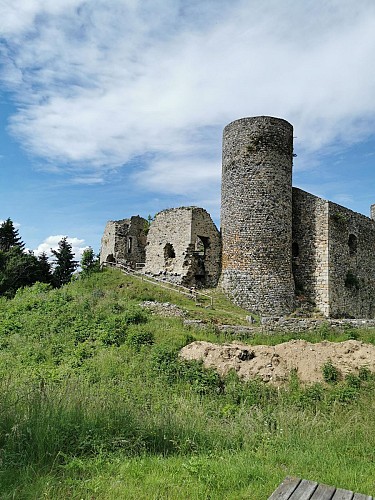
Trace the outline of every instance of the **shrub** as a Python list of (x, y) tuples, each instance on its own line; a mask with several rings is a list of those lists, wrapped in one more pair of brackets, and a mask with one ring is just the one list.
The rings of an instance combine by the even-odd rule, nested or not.
[(191, 385), (192, 389), (199, 394), (206, 394), (210, 392), (222, 392), (223, 384), (217, 372), (213, 369), (208, 369), (204, 368), (202, 362), (196, 361), (180, 361), (180, 376)]
[(340, 374), (339, 370), (335, 367), (330, 359), (328, 359), (326, 363), (322, 365), (322, 372), (324, 380), (328, 383), (336, 383), (340, 378)]
[(358, 376), (361, 381), (366, 381), (370, 380), (371, 376), (371, 373), (368, 367), (364, 366), (359, 367), (359, 371)]
[(126, 344), (130, 346), (138, 348), (144, 345), (151, 345), (155, 343), (154, 335), (152, 332), (144, 331), (131, 331), (128, 335), (126, 340)]
[(357, 330), (355, 329), (349, 329), (345, 331), (348, 340), (358, 340), (359, 338), (359, 334)]
[(345, 379), (347, 386), (352, 388), (357, 389), (361, 386), (361, 381), (360, 377), (350, 373), (346, 375)]
[(358, 392), (356, 388), (345, 386), (338, 386), (330, 395), (330, 400), (332, 401), (336, 401), (343, 404), (347, 404), (351, 402), (357, 398), (358, 396)]
[(137, 324), (142, 324), (147, 322), (148, 320), (148, 313), (142, 308), (138, 306), (132, 306), (127, 309), (121, 316), (124, 323), (124, 324), (128, 325)]
[(317, 330), (318, 335), (324, 340), (328, 338), (331, 332), (331, 328), (329, 324), (330, 323), (325, 322), (321, 324)]

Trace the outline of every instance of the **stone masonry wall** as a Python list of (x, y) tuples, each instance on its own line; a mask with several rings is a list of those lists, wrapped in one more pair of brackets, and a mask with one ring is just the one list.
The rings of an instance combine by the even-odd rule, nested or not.
[(296, 307), (303, 306), (305, 301), (311, 302), (324, 316), (329, 316), (329, 296), (328, 291), (329, 283), (328, 228), (328, 201), (324, 200), (297, 188), (293, 188), (293, 241), (292, 248), (293, 270), (296, 292)]
[(146, 260), (144, 271), (147, 274), (162, 276), (167, 280), (189, 287), (211, 287), (216, 286), (220, 274), (221, 246), (220, 234), (209, 215), (204, 209), (196, 207), (183, 207), (165, 210), (157, 214), (151, 225), (148, 235), (147, 242)]
[(287, 314), (293, 309), (294, 299), (294, 282), (292, 274), (292, 188), (291, 184), (293, 141), (293, 128), (287, 121), (275, 118), (263, 116), (252, 118), (244, 118), (233, 122), (225, 127), (223, 137), (222, 202), (221, 213), (222, 243), (222, 271), (221, 284), (225, 292), (239, 305), (262, 314)]
[(100, 263), (108, 261), (114, 262), (119, 261), (127, 262), (130, 266), (135, 267), (136, 263), (143, 263), (145, 260), (146, 234), (147, 221), (143, 218), (139, 216), (133, 216), (129, 219), (125, 219), (116, 221), (111, 221), (107, 222), (101, 242)]
[(329, 210), (329, 286), (330, 306), (329, 315), (332, 317), (375, 318), (375, 221), (363, 215), (331, 202), (328, 202)]

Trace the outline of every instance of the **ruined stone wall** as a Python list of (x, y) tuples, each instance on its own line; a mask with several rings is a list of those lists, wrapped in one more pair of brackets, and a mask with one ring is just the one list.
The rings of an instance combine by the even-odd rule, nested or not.
[(167, 280), (190, 287), (192, 286), (205, 287), (216, 286), (220, 272), (220, 235), (209, 215), (204, 209), (196, 207), (182, 207), (178, 208), (165, 210), (157, 214), (151, 225), (148, 235), (147, 242), (146, 261), (144, 269), (145, 273), (157, 276), (164, 276)]
[(329, 296), (328, 291), (329, 269), (328, 242), (329, 238), (328, 231), (328, 201), (322, 199), (297, 188), (293, 188), (293, 232), (292, 255), (296, 294), (296, 307), (304, 307), (307, 301), (318, 309), (325, 316), (329, 316)]
[(105, 228), (101, 242), (100, 259), (101, 264), (107, 261), (116, 262), (121, 261), (126, 262), (134, 268), (137, 263), (141, 263), (145, 261), (146, 234), (147, 221), (143, 218), (139, 216), (134, 216), (129, 219), (124, 219), (116, 221), (108, 221)]
[[(190, 242), (191, 228), (191, 208), (187, 208), (169, 209), (159, 212), (152, 223), (147, 236), (146, 258), (144, 272), (156, 275), (168, 274), (178, 276), (184, 272), (183, 265), (187, 246)], [(168, 250), (167, 245), (172, 245)], [(169, 252), (169, 257), (164, 254)], [(175, 255), (173, 258), (173, 251)]]
[(375, 318), (375, 221), (363, 215), (331, 202), (328, 202), (329, 210), (329, 285), (330, 307), (329, 316), (334, 317)]
[(191, 231), (191, 257), (195, 262), (194, 267), (199, 268), (198, 273), (204, 273), (200, 275), (195, 272), (190, 274), (195, 276), (195, 286), (200, 287), (207, 287), (209, 288), (217, 286), (221, 271), (221, 236), (210, 216), (205, 210), (196, 208), (193, 212)]
[(294, 299), (294, 282), (292, 272), (292, 188), (291, 184), (293, 143), (293, 127), (283, 119), (261, 116), (253, 118), (244, 118), (233, 122), (225, 127), (223, 137), (222, 200), (221, 215), (222, 243), (222, 272), (221, 283), (224, 290), (236, 303), (248, 309), (265, 314), (287, 314), (293, 309)]

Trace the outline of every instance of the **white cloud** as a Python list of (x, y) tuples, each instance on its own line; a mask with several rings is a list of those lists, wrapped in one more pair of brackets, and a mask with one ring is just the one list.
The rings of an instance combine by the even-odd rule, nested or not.
[[(51, 235), (46, 238), (34, 251), (35, 256), (45, 252), (49, 258), (53, 259), (53, 255), (51, 250), (57, 250), (59, 243), (64, 236), (65, 235)], [(84, 240), (74, 237), (68, 237), (67, 239), (68, 243), (72, 246), (72, 251), (75, 257), (74, 258), (79, 262), (81, 259), (83, 251), (88, 247), (84, 245)]]
[[(21, 226), (21, 224), (17, 222), (11, 221), (13, 222), (13, 226), (17, 231)], [(6, 219), (0, 219), (0, 225), (5, 222)]]
[[(375, 3), (371, 0), (304, 0), (267, 1), (251, 0), (192, 1), (174, 0), (120, 0), (88, 2), (73, 0), (58, 2), (54, 0), (0, 0), (4, 44), (2, 49), (3, 81), (13, 93), (20, 107), (10, 123), (11, 130), (28, 151), (51, 162), (51, 170), (59, 168), (72, 172), (73, 183), (90, 184), (103, 182), (114, 168), (136, 162), (141, 170), (135, 177), (145, 188), (168, 193), (215, 191), (220, 173), (220, 138), (222, 127), (233, 119), (261, 114), (284, 117), (294, 125), (297, 137), (296, 148), (308, 159), (311, 152), (330, 146), (335, 142), (353, 143), (373, 133), (375, 123), (375, 66), (372, 61), (375, 50)], [(298, 158), (296, 166), (303, 170), (307, 165)]]

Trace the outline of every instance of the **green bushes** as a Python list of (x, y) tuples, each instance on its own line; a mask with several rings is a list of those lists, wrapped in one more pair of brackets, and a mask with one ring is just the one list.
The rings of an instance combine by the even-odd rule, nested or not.
[[(213, 370), (206, 370), (201, 363), (184, 361), (178, 357), (179, 349), (191, 340), (209, 338), (214, 334), (196, 330), (186, 330), (179, 319), (160, 318), (147, 314), (131, 297), (137, 294), (118, 273), (104, 272), (77, 281), (57, 291), (38, 285), (18, 292), (14, 300), (0, 302), (0, 498), (110, 498), (141, 497), (199, 498), (203, 490), (207, 497), (224, 498), (230, 493), (233, 498), (266, 498), (286, 474), (314, 474), (315, 479), (335, 484), (336, 477), (325, 478), (324, 471), (336, 471), (342, 485), (358, 490), (351, 479), (355, 476), (368, 485), (375, 441), (374, 429), (374, 378), (368, 369), (325, 383), (304, 387), (294, 372), (285, 386), (276, 388), (259, 380), (240, 381), (234, 371), (222, 378)], [(287, 340), (285, 336), (262, 339), (271, 342)], [(327, 372), (327, 379), (334, 379), (332, 367)], [(322, 331), (313, 338), (320, 341)], [(324, 336), (332, 336), (333, 332), (323, 332)], [(152, 290), (142, 290), (152, 296)], [(167, 484), (170, 491), (161, 490)]]
[(322, 372), (324, 380), (328, 383), (336, 383), (341, 377), (341, 375), (338, 369), (333, 365), (332, 360), (329, 359), (326, 363), (323, 364), (322, 368)]

